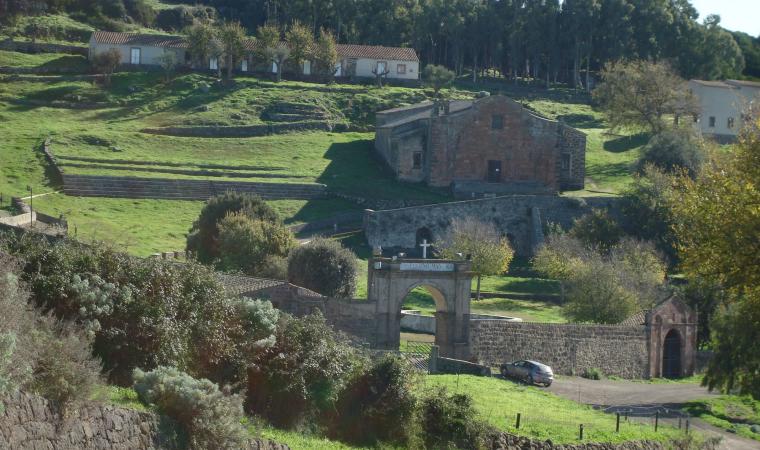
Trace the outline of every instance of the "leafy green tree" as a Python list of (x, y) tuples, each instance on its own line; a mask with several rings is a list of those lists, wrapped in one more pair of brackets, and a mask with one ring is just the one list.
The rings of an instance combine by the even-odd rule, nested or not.
[(260, 271), (264, 269), (268, 257), (286, 257), (289, 250), (295, 246), (296, 242), (292, 232), (279, 223), (257, 219), (252, 219), (245, 214), (239, 212), (228, 215), (218, 223), (219, 235), (218, 239), (219, 249), (219, 259), (216, 265), (219, 269), (227, 271), (241, 271), (250, 275), (260, 275)]
[(274, 425), (290, 427), (300, 423), (318, 424), (326, 418), (326, 413), (334, 410), (336, 401), (354, 372), (362, 363), (348, 341), (333, 331), (318, 311), (312, 315), (300, 318), (285, 318), (278, 328), (275, 345), (260, 352), (251, 360), (248, 372), (248, 386), (246, 407), (253, 413), (268, 418)]
[(726, 306), (711, 325), (715, 355), (708, 368), (705, 381), (708, 385), (726, 391), (735, 387), (760, 399), (760, 393), (756, 388), (760, 383), (757, 354), (750, 343), (756, 342), (757, 322), (760, 312), (760, 210), (760, 120), (756, 112), (750, 111), (739, 141), (733, 152), (716, 154), (695, 179), (682, 174), (671, 198), (670, 206), (674, 214), (674, 229), (677, 238), (682, 270), (689, 280), (699, 280), (725, 289)]
[(323, 238), (316, 238), (305, 244), (294, 248), (290, 251), (288, 259), (288, 280), (293, 284), (313, 290), (328, 297), (351, 298), (354, 294), (356, 289), (357, 261), (356, 255), (350, 250), (345, 248), (337, 241)]
[(620, 129), (628, 126), (644, 128), (656, 135), (665, 129), (665, 119), (670, 116), (694, 116), (699, 112), (695, 97), (688, 91), (685, 81), (679, 77), (666, 64), (641, 61), (620, 61), (606, 64), (601, 74), (602, 82), (593, 92), (593, 97), (600, 105), (613, 129)]
[(290, 50), (290, 59), (296, 67), (298, 73), (302, 73), (304, 61), (313, 59), (313, 52), (315, 44), (314, 40), (314, 36), (310, 29), (298, 21), (294, 21), (285, 34), (285, 40)]
[(244, 54), (245, 49), (244, 45), (245, 37), (245, 29), (241, 26), (239, 22), (227, 22), (220, 27), (217, 33), (218, 38), (221, 45), (221, 50), (226, 60), (227, 80), (232, 80), (233, 70), (240, 59)]
[(258, 196), (252, 194), (229, 191), (211, 198), (204, 207), (189, 232), (187, 239), (186, 250), (191, 251), (197, 260), (206, 264), (212, 263), (220, 256), (218, 239), (219, 235), (218, 223), (229, 214), (240, 212), (252, 219), (257, 219), (269, 222), (280, 222), (276, 212)]
[(164, 76), (167, 83), (171, 81), (174, 75), (179, 64), (175, 53), (171, 51), (167, 51), (165, 50), (162, 55), (157, 58), (157, 62), (164, 72)]
[(449, 70), (442, 66), (430, 64), (432, 65), (427, 65), (423, 71), (422, 76), (433, 89), (436, 97), (440, 96), (440, 90), (445, 87), (451, 84), (455, 78), (455, 74), (453, 71)]
[(283, 68), (285, 62), (290, 56), (290, 50), (285, 42), (281, 41), (281, 33), (279, 28), (274, 25), (268, 24), (262, 26), (257, 30), (258, 50), (259, 57), (263, 60), (269, 63), (274, 63), (277, 71), (277, 81), (281, 81)]
[(664, 131), (652, 137), (642, 151), (642, 156), (638, 164), (640, 172), (646, 165), (650, 164), (668, 173), (678, 172), (682, 170), (687, 170), (690, 176), (694, 177), (701, 167), (706, 157), (704, 145), (692, 130), (677, 129)]
[(338, 60), (337, 46), (335, 38), (330, 32), (322, 28), (316, 43), (316, 48), (314, 56), (317, 72), (323, 75), (330, 81), (336, 72), (336, 67)]
[(445, 388), (441, 387), (427, 393), (420, 401), (421, 436), (426, 448), (455, 448), (486, 449), (488, 437), (492, 432), (491, 428), (485, 422), (480, 419), (470, 396), (466, 394), (450, 394)]
[(219, 46), (216, 40), (216, 34), (214, 28), (210, 25), (206, 23), (196, 23), (186, 31), (188, 43), (188, 50), (196, 66), (202, 68), (208, 68), (208, 60), (213, 56), (217, 56), (219, 52)]
[(477, 276), (476, 300), (480, 300), (480, 288), (482, 275), (499, 275), (505, 273), (515, 253), (506, 238), (500, 235), (493, 223), (485, 222), (470, 218), (453, 220), (445, 236), (435, 245), (438, 252), (442, 257), (450, 259), (460, 259), (463, 255), (471, 258), (471, 269)]
[(121, 63), (121, 55), (117, 49), (113, 48), (104, 51), (95, 53), (91, 59), (93, 69), (103, 75), (103, 81), (105, 85), (110, 85), (112, 76)]
[(575, 220), (572, 227), (569, 232), (570, 236), (579, 240), (585, 245), (598, 250), (604, 254), (609, 253), (612, 248), (619, 244), (623, 236), (623, 231), (616, 221), (608, 215), (607, 210), (601, 209), (592, 209), (591, 213), (585, 215)]

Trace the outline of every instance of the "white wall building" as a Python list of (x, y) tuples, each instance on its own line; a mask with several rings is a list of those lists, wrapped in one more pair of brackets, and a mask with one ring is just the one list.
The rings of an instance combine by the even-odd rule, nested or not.
[(413, 48), (389, 47), (347, 44), (337, 44), (337, 50), (340, 60), (336, 75), (337, 76), (375, 77), (377, 73), (385, 73), (384, 77), (390, 79), (400, 79), (415, 80), (419, 79), (419, 59)]
[(700, 115), (697, 121), (698, 128), (703, 135), (710, 136), (721, 142), (729, 142), (735, 140), (743, 124), (743, 117), (750, 103), (760, 101), (760, 83), (740, 80), (713, 81), (691, 80), (689, 84), (689, 88), (699, 100), (700, 108)]
[(121, 55), (121, 63), (132, 65), (159, 65), (159, 58), (166, 52), (174, 52), (177, 63), (186, 63), (186, 55), (187, 43), (184, 38), (177, 36), (144, 34), (98, 31), (94, 31), (91, 36), (89, 43), (89, 59), (98, 54), (113, 48), (117, 49)]

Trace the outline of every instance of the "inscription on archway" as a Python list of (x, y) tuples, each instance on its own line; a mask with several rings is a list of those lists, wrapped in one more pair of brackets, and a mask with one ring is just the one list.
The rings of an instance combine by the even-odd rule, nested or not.
[(410, 291), (419, 286), (424, 286), (432, 295), (436, 303), (436, 343), (440, 348), (441, 355), (461, 359), (469, 358), (469, 329), (471, 282), (473, 276), (470, 261), (456, 261), (448, 260), (374, 257), (370, 260), (368, 278), (368, 299), (376, 305), (377, 333), (377, 347), (387, 349), (397, 349), (399, 344), (401, 309), (404, 299)]

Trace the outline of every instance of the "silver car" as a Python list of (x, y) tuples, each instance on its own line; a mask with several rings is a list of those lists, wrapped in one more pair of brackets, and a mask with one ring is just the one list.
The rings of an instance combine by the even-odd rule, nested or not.
[(521, 360), (510, 363), (503, 363), (500, 368), (502, 376), (521, 380), (531, 385), (536, 384), (543, 385), (547, 387), (551, 385), (554, 379), (551, 367), (535, 361), (525, 360)]

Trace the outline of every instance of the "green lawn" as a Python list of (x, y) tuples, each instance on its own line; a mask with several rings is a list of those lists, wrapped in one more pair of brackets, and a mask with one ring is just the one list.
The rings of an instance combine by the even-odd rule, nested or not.
[(754, 439), (760, 441), (760, 433), (752, 431), (753, 426), (760, 431), (760, 401), (754, 400), (748, 396), (722, 395), (717, 397), (687, 403), (684, 409), (690, 414), (703, 420), (715, 426), (729, 430), (747, 438)]
[[(620, 442), (632, 440), (664, 440), (678, 435), (678, 431), (672, 427), (660, 425), (658, 433), (651, 425), (628, 422), (621, 423), (620, 433), (615, 432), (615, 416), (594, 410), (590, 407), (557, 396), (545, 390), (535, 387), (531, 387), (498, 378), (489, 378), (466, 375), (429, 375), (424, 378), (426, 388), (444, 386), (452, 392), (464, 393), (473, 397), (475, 407), (483, 418), (496, 428), (542, 440), (550, 439), (554, 444), (565, 444), (578, 443), (578, 432), (580, 423), (584, 425), (584, 441), (605, 442)], [(521, 422), (520, 429), (515, 429), (516, 413), (521, 413)]]
[(84, 72), (90, 67), (86, 57), (79, 55), (71, 55), (56, 53), (47, 53), (29, 54), (0, 50), (0, 67), (16, 67), (45, 68), (50, 70), (59, 69), (78, 70)]

